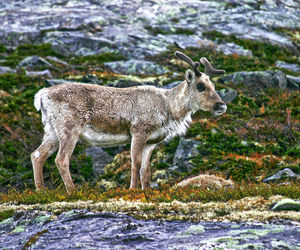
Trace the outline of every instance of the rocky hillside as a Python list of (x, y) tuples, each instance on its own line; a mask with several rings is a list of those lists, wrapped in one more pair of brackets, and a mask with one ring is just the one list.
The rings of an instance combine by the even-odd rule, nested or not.
[[(184, 138), (175, 138), (171, 142), (159, 145), (152, 156), (152, 187), (157, 188), (166, 183), (174, 183), (185, 178), (203, 173), (216, 175), (231, 179), (236, 183), (260, 183), (288, 177), (297, 182), (300, 176), (300, 98), (300, 5), (298, 1), (253, 0), (193, 1), (156, 1), (46, 0), (41, 2), (26, 0), (21, 2), (1, 1), (0, 6), (0, 70), (0, 191), (13, 187), (20, 189), (33, 186), (33, 175), (29, 154), (40, 144), (42, 136), (41, 116), (33, 108), (33, 96), (41, 88), (66, 82), (84, 82), (119, 87), (146, 85), (168, 88), (175, 86), (183, 79), (186, 66), (174, 58), (174, 51), (179, 50), (196, 60), (205, 55), (216, 68), (226, 69), (227, 75), (213, 79), (219, 94), (228, 105), (228, 112), (220, 118), (205, 112), (198, 112), (194, 117), (194, 122)], [(78, 144), (71, 161), (71, 171), (77, 184), (88, 182), (104, 189), (129, 186), (130, 153), (128, 147), (104, 149)], [(47, 187), (52, 188), (62, 185), (52, 157), (47, 162), (44, 170)]]

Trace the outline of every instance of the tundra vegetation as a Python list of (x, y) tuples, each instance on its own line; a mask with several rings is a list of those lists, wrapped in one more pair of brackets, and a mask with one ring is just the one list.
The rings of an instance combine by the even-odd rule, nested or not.
[[(267, 199), (274, 195), (280, 195), (291, 198), (300, 198), (300, 184), (296, 180), (278, 185), (261, 183), (263, 179), (287, 167), (300, 175), (299, 156), (300, 122), (299, 109), (300, 105), (299, 90), (285, 90), (278, 88), (269, 88), (257, 89), (231, 83), (222, 83), (216, 78), (212, 78), (216, 83), (216, 90), (229, 87), (237, 90), (238, 96), (228, 106), (226, 114), (217, 117), (208, 112), (200, 111), (193, 116), (193, 122), (185, 137), (201, 142), (198, 147), (200, 153), (191, 160), (194, 166), (193, 171), (179, 173), (154, 189), (140, 190), (128, 190), (130, 182), (129, 146), (124, 147), (122, 152), (116, 156), (103, 175), (97, 177), (93, 176), (92, 161), (85, 153), (86, 145), (79, 143), (75, 149), (70, 162), (70, 169), (74, 181), (78, 186), (78, 190), (69, 196), (64, 189), (59, 173), (54, 163), (55, 155), (51, 156), (44, 165), (44, 173), (46, 188), (43, 192), (35, 192), (30, 154), (40, 145), (43, 132), (40, 113), (36, 112), (33, 105), (33, 97), (36, 92), (46, 86), (45, 79), (26, 75), (24, 70), (19, 69), (17, 73), (0, 74), (0, 199), (2, 203), (14, 201), (19, 204), (49, 203), (56, 201), (70, 201), (83, 200), (106, 201), (112, 198), (122, 198), (126, 200), (158, 203), (177, 200), (182, 202), (199, 201), (204, 202), (237, 200), (251, 196), (261, 196)], [(61, 78), (74, 81), (81, 81), (87, 75), (97, 76), (103, 85), (125, 77), (105, 70), (103, 63), (128, 58), (115, 53), (107, 53), (97, 56), (66, 57), (53, 50), (50, 44), (34, 45), (25, 44), (13, 49), (0, 45), (1, 66), (16, 66), (21, 60), (30, 55), (47, 56), (54, 56), (69, 63), (72, 67), (63, 65), (56, 61), (50, 61), (54, 67), (50, 70), (54, 78)], [(253, 58), (236, 55), (225, 55), (221, 52), (198, 48), (188, 48), (183, 51), (195, 61), (202, 57), (207, 57), (216, 68), (224, 69), (228, 73), (243, 71), (271, 70), (276, 68), (275, 63), (278, 60), (299, 64), (297, 57), (290, 51), (274, 45), (223, 35), (216, 32), (209, 32), (205, 34), (208, 38), (234, 42), (253, 52)], [(173, 185), (190, 176), (195, 176), (201, 173), (207, 173), (232, 179), (237, 185), (233, 188), (211, 190), (187, 187), (173, 190)], [(170, 46), (168, 51), (149, 59), (168, 68), (169, 72), (165, 74), (163, 84), (167, 84), (183, 78), (185, 69), (174, 60), (173, 54), (179, 48)], [(161, 144), (154, 150), (151, 160), (151, 173), (169, 168), (179, 140), (177, 136), (167, 144)], [(108, 191), (102, 184), (103, 179), (114, 182), (116, 187)], [(291, 75), (296, 75), (293, 71), (284, 70)], [(7, 209), (7, 218), (13, 212)], [(5, 213), (1, 213), (1, 218), (6, 218)], [(179, 71), (179, 75), (171, 74)]]

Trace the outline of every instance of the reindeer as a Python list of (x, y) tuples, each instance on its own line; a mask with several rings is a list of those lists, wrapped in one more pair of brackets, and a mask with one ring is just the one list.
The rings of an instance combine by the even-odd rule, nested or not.
[(198, 70), (200, 62), (194, 62), (183, 53), (176, 51), (175, 56), (189, 64), (192, 69), (185, 70), (185, 79), (182, 83), (171, 89), (164, 89), (151, 86), (145, 86), (131, 87), (122, 89), (81, 83), (67, 83), (42, 89), (35, 95), (34, 104), (37, 111), (41, 110), (44, 133), (42, 144), (31, 154), (36, 190), (44, 188), (43, 166), (48, 157), (58, 150), (55, 162), (68, 193), (74, 192), (75, 188), (69, 169), (69, 162), (77, 141), (81, 139), (93, 145), (104, 147), (111, 147), (131, 143), (131, 180), (130, 189), (138, 188), (141, 182), (142, 189), (150, 187), (150, 156), (156, 145), (164, 140), (168, 140), (177, 135), (184, 135), (192, 121), (191, 114), (199, 110), (210, 111), (217, 115), (221, 115), (226, 111), (227, 107), (216, 92), (214, 85), (210, 80), (210, 75), (226, 73), (225, 71), (214, 69), (206, 58), (202, 57), (200, 61), (205, 67), (204, 74)]

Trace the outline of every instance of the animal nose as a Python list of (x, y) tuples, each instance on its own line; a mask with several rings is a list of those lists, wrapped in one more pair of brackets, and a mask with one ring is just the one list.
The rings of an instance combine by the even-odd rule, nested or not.
[(219, 113), (224, 113), (226, 111), (227, 107), (225, 103), (221, 102), (217, 102), (213, 107), (214, 112)]

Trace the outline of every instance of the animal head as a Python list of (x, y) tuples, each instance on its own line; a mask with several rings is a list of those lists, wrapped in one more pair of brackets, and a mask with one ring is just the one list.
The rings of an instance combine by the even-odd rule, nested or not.
[(208, 60), (204, 56), (200, 60), (201, 64), (203, 64), (205, 68), (204, 73), (200, 72), (198, 68), (200, 64), (199, 62), (193, 62), (191, 58), (184, 54), (176, 50), (175, 55), (176, 57), (186, 62), (190, 65), (192, 69), (186, 70), (185, 75), (185, 79), (190, 89), (189, 105), (190, 109), (194, 112), (199, 111), (197, 110), (210, 111), (216, 115), (221, 115), (226, 112), (227, 108), (226, 104), (222, 100), (215, 90), (215, 85), (210, 80), (210, 76), (215, 75), (223, 74), (226, 72), (223, 70), (214, 69)]

